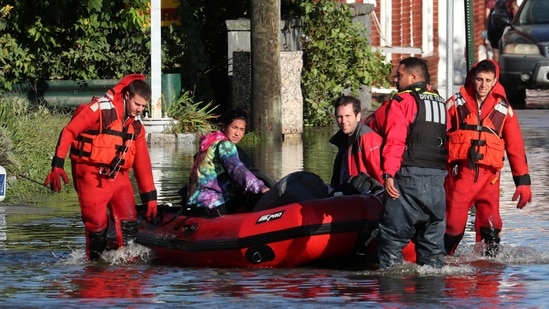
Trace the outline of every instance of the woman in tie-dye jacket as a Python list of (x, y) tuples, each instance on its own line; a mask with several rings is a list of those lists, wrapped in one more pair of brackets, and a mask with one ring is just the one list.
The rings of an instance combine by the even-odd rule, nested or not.
[(227, 112), (223, 118), (221, 130), (208, 133), (201, 138), (198, 152), (195, 156), (194, 163), (191, 170), (187, 192), (187, 205), (193, 215), (217, 216), (225, 214), (238, 207), (238, 205), (230, 205), (231, 200), (235, 195), (237, 188), (256, 194), (266, 193), (270, 189), (246, 167), (239, 158), (236, 145), (245, 134), (247, 122), (247, 112), (241, 109), (235, 109)]

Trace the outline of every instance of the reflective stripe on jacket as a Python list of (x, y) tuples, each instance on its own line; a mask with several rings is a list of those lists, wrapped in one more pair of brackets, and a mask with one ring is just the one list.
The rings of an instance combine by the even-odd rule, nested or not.
[(99, 108), (99, 130), (88, 130), (80, 133), (71, 145), (70, 158), (76, 162), (96, 164), (104, 166), (110, 172), (115, 172), (121, 169), (128, 169), (132, 167), (136, 151), (134, 141), (136, 137), (136, 130), (140, 129), (141, 123), (132, 121), (129, 125), (124, 126), (117, 114), (114, 104), (107, 98), (102, 98), (93, 100), (87, 104), (91, 108)]
[(417, 91), (405, 90), (414, 96), (417, 106), (417, 111), (415, 119), (410, 125), (407, 139), (406, 140), (406, 148), (403, 154), (402, 162), (402, 166), (411, 166), (442, 169), (446, 169), (446, 143), (447, 113), (444, 100), (441, 96), (436, 93), (425, 91)]

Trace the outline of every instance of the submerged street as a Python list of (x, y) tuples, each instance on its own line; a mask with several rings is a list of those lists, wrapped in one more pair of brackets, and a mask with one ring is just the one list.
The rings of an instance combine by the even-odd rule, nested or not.
[[(53, 194), (34, 205), (0, 205), (0, 271), (3, 275), (0, 285), (0, 296), (5, 307), (21, 306), (51, 308), (82, 306), (152, 308), (167, 306), (241, 308), (253, 303), (275, 308), (315, 308), (333, 306), (355, 308), (359, 306), (402, 308), (422, 306), (427, 308), (450, 307), (498, 307), (541, 308), (549, 301), (545, 288), (549, 283), (549, 207), (549, 167), (549, 109), (517, 111), (524, 136), (532, 181), (533, 201), (521, 210), (515, 208), (516, 202), (510, 201), (515, 187), (507, 165), (502, 175), (501, 210), (504, 223), (501, 253), (494, 260), (474, 255), (474, 234), (472, 224), (474, 216), (470, 216), (465, 238), (458, 248), (456, 258), (441, 270), (410, 266), (385, 272), (373, 271), (347, 271), (306, 267), (287, 269), (246, 269), (182, 268), (155, 264), (148, 249), (137, 245), (124, 251), (110, 252), (104, 264), (92, 264), (84, 262), (84, 231), (76, 198), (68, 194)], [(325, 182), (329, 181), (335, 150), (326, 141), (334, 131), (330, 129), (307, 129), (302, 140), (276, 144), (259, 144), (248, 150), (260, 168), (278, 180), (292, 171), (305, 170), (319, 174)], [(185, 183), (195, 150), (193, 145), (166, 145), (150, 148), (155, 180), (162, 202), (179, 202), (177, 190)], [(127, 263), (127, 256), (140, 256), (137, 262)]]

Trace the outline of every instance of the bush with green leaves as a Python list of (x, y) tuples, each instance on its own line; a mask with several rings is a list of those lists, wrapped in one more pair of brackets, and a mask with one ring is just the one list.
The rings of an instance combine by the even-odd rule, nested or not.
[[(11, 89), (18, 83), (33, 83), (40, 79), (84, 80), (95, 79), (120, 79), (124, 74), (140, 72), (150, 76), (150, 45), (149, 0), (91, 0), (87, 1), (69, 0), (45, 1), (23, 0), (13, 0), (10, 5), (0, 3), (0, 89)], [(304, 21), (303, 34), (310, 39), (305, 45), (302, 86), (305, 103), (304, 117), (306, 126), (329, 126), (332, 122), (331, 101), (346, 89), (357, 91), (361, 85), (384, 86), (391, 66), (384, 63), (381, 55), (372, 51), (365, 36), (365, 28), (352, 21), (352, 14), (348, 6), (331, 0), (281, 0), (282, 17), (302, 16)], [(194, 1), (180, 1), (179, 14), (183, 23), (162, 28), (162, 69), (164, 73), (182, 73), (182, 89), (194, 89), (193, 94), (199, 101), (208, 102), (213, 105), (222, 105), (228, 92), (226, 48), (227, 44), (226, 19), (248, 18), (249, 1), (198, 0)]]
[(132, 1), (118, 0), (111, 1), (95, 0), (86, 1), (68, 0), (48, 1), (14, 0), (12, 5), (3, 5), (0, 9), (0, 88), (11, 90), (15, 83), (32, 83), (37, 79), (53, 80), (58, 79), (74, 80), (85, 79), (117, 79), (130, 72), (141, 72), (146, 74), (150, 72), (150, 25), (148, 13), (149, 0), (136, 0)]
[[(0, 89), (12, 90), (16, 84), (23, 83), (33, 85), (36, 80), (56, 80), (119, 79), (126, 74), (138, 72), (150, 76), (151, 38), (149, 16), (150, 0), (91, 0), (87, 1), (73, 0), (40, 1), (28, 0), (12, 0), (10, 5), (0, 4)], [(197, 0), (193, 1), (178, 1), (181, 24), (162, 27), (162, 73), (181, 73), (183, 89), (195, 89), (195, 93), (204, 101), (223, 100), (228, 92), (226, 47), (227, 43), (226, 20), (245, 17), (250, 0), (235, 1), (215, 0)]]
[(366, 28), (362, 25), (352, 21), (352, 12), (348, 6), (332, 0), (310, 0), (302, 2), (304, 21), (303, 33), (304, 37), (304, 66), (302, 76), (302, 88), (305, 102), (304, 113), (304, 121), (306, 126), (333, 126), (333, 112), (332, 101), (347, 89), (356, 94), (362, 85), (374, 86), (388, 86), (388, 79), (391, 68), (390, 63), (384, 63), (384, 57), (379, 53), (372, 51), (366, 36)]

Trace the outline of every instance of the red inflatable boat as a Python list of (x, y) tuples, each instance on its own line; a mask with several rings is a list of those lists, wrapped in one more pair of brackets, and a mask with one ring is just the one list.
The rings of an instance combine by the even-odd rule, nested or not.
[[(139, 224), (137, 242), (152, 249), (157, 263), (191, 267), (219, 267), (242, 268), (289, 267), (317, 264), (335, 268), (344, 268), (355, 264), (370, 265), (376, 262), (376, 229), (383, 205), (376, 197), (367, 195), (349, 195), (332, 197), (293, 203), (260, 211), (227, 215), (213, 218), (199, 217), (192, 217), (181, 215), (182, 207), (159, 206), (158, 222), (154, 225), (142, 219)], [(416, 258), (413, 247), (409, 246), (403, 251), (405, 260), (413, 262)]]

